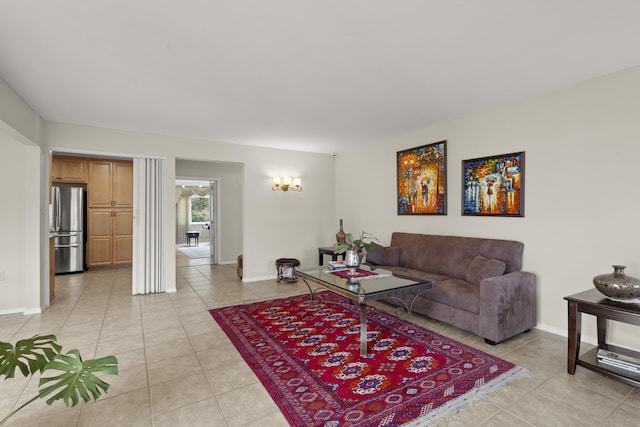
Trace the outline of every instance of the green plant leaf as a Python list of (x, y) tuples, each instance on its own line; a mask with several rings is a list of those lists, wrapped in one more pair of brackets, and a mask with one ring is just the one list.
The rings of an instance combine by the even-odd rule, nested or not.
[(62, 347), (56, 343), (56, 337), (53, 335), (36, 335), (28, 339), (24, 339), (17, 341), (15, 347), (9, 343), (4, 342), (0, 342), (0, 376), (4, 375), (5, 379), (14, 377), (16, 368), (18, 368), (25, 377), (38, 371), (42, 372), (47, 364), (59, 353)]
[(111, 356), (83, 361), (78, 350), (74, 348), (64, 355), (60, 354), (46, 365), (45, 371), (54, 370), (62, 373), (49, 377), (42, 377), (39, 382), (39, 386), (47, 385), (39, 389), (38, 393), (41, 398), (48, 396), (55, 392), (53, 396), (48, 398), (46, 402), (49, 405), (62, 398), (67, 406), (75, 406), (81, 398), (86, 402), (97, 398), (109, 388), (109, 384), (97, 377), (95, 373), (118, 375), (118, 362), (116, 356)]
[(345, 242), (336, 243), (334, 246), (334, 253), (339, 254), (345, 253), (348, 249), (353, 249), (360, 253), (362, 252), (367, 253), (372, 244), (364, 239), (375, 240), (376, 242), (380, 242), (376, 237), (369, 233), (363, 230), (360, 234), (359, 238), (355, 240), (351, 233), (346, 233), (345, 238)]

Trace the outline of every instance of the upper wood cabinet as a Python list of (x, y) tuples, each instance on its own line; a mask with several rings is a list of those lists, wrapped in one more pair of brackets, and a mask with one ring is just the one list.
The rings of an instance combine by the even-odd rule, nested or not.
[(88, 171), (88, 162), (86, 158), (73, 157), (53, 156), (51, 166), (51, 182), (87, 183)]
[(133, 208), (133, 162), (129, 161), (92, 159), (89, 162), (88, 183), (88, 208), (103, 208), (107, 207), (118, 208)]

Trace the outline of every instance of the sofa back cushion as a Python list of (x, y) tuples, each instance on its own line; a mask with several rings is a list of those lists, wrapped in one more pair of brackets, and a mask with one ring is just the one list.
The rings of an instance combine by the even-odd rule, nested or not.
[(465, 280), (472, 283), (479, 285), (482, 280), (489, 277), (499, 276), (504, 274), (506, 268), (506, 264), (503, 261), (494, 259), (489, 259), (480, 255), (476, 255), (469, 265), (465, 274)]
[(390, 246), (396, 246), (400, 248), (400, 266), (445, 275), (456, 278), (464, 279), (468, 268), (477, 254), (486, 258), (499, 260), (505, 263), (505, 273), (521, 270), (522, 266), (523, 243), (515, 241), (494, 239), (409, 233), (399, 232), (393, 232)]
[(372, 243), (367, 253), (366, 262), (378, 265), (393, 266), (398, 266), (400, 258), (400, 248), (392, 246), (390, 247), (385, 247), (376, 243)]

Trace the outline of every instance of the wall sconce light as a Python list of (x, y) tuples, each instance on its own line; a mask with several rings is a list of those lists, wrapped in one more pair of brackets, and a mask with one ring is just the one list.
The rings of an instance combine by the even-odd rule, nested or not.
[(302, 191), (301, 182), (301, 178), (294, 178), (292, 186), (292, 177), (285, 177), (281, 178), (279, 175), (273, 178), (274, 184), (272, 188), (273, 192), (274, 191), (280, 190), (285, 192), (290, 190), (295, 191)]

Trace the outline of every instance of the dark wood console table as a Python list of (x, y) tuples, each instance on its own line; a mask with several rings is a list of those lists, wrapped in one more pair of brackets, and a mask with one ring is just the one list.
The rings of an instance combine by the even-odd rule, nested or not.
[[(332, 261), (337, 261), (338, 255), (338, 254), (335, 253), (333, 245), (329, 247), (320, 247), (318, 248), (319, 256), (319, 266), (323, 266), (323, 256), (326, 255), (330, 255), (332, 259)], [(345, 252), (341, 254), (343, 261), (345, 258)]]
[[(568, 303), (568, 350), (567, 369), (568, 373), (573, 375), (578, 365), (633, 386), (640, 388), (640, 373), (637, 373), (603, 364), (598, 362), (597, 353), (600, 348), (635, 357), (640, 359), (640, 353), (632, 350), (608, 344), (606, 343), (607, 319), (640, 326), (640, 303), (629, 303), (613, 301), (607, 298), (594, 288), (564, 298)], [(582, 313), (594, 315), (597, 319), (597, 336), (598, 346), (584, 354), (580, 355), (581, 327)]]

